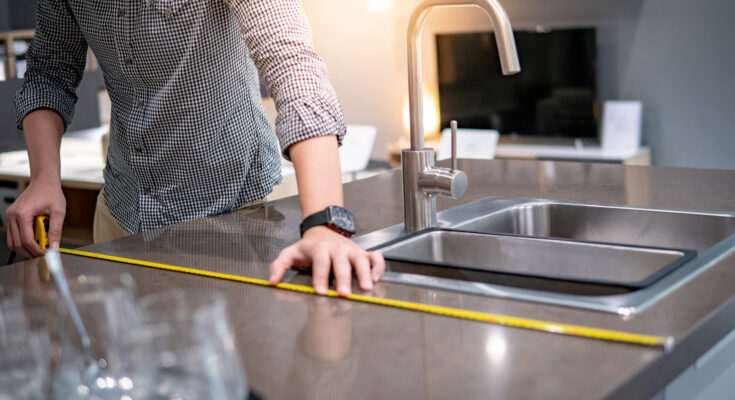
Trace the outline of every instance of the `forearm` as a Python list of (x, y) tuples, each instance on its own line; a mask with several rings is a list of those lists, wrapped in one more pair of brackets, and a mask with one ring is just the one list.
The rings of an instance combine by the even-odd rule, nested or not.
[[(362, 290), (368, 291), (373, 289), (373, 283), (378, 281), (385, 268), (385, 262), (379, 253), (365, 251), (353, 241), (324, 226), (318, 226), (307, 230), (299, 242), (283, 250), (270, 266), (270, 283), (275, 284), (281, 280), (286, 270), (292, 266), (311, 267), (315, 291), (319, 294), (326, 294), (329, 286), (330, 270), (334, 273), (337, 289), (340, 295), (346, 296), (351, 293), (353, 268)], [(340, 163), (336, 135), (316, 137), (297, 142), (288, 148), (295, 166), (303, 216), (307, 216), (320, 211), (330, 205), (343, 206), (343, 198)]]
[(23, 127), (29, 159), (32, 181), (60, 182), (60, 144), (64, 129), (64, 123), (61, 117), (54, 111), (46, 109), (39, 109), (28, 114), (23, 121)]
[(61, 239), (61, 233), (66, 210), (66, 202), (60, 184), (60, 143), (64, 128), (64, 122), (57, 112), (46, 109), (37, 109), (27, 114), (22, 121), (25, 136), (31, 171), (31, 183), (6, 211), (7, 229), (7, 241), (9, 248), (20, 252), (28, 257), (40, 257), (44, 252), (34, 240), (33, 229), (34, 216), (45, 215), (50, 216), (48, 237), (50, 246), (57, 249)]
[(301, 141), (291, 146), (289, 150), (295, 168), (301, 204), (302, 213), (305, 217), (322, 210), (331, 205), (343, 206), (343, 198), (340, 163), (336, 135), (321, 136)]

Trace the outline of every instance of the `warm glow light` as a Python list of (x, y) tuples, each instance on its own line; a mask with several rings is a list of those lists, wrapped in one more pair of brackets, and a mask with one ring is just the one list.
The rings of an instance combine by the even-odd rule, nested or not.
[(368, 12), (383, 12), (392, 10), (393, 6), (393, 0), (365, 0), (365, 6)]
[[(437, 91), (425, 83), (423, 85), (423, 103), (424, 113), (423, 117), (424, 135), (425, 138), (431, 138), (439, 134), (440, 122), (440, 117), (438, 97)], [(408, 98), (405, 99), (403, 110), (403, 119), (402, 117), (404, 131), (410, 135), (410, 120), (409, 103)]]

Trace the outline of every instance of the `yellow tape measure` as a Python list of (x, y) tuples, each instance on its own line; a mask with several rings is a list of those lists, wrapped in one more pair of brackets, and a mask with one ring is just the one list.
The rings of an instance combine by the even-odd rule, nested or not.
[[(367, 303), (445, 316), (488, 323), (566, 335), (602, 340), (649, 346), (660, 347), (667, 351), (673, 348), (673, 337), (653, 336), (567, 324), (467, 310), (441, 306), (355, 294), (340, 296), (337, 291), (329, 290), (326, 295), (330, 297), (337, 297)], [(287, 283), (272, 285), (266, 280), (158, 263), (96, 253), (62, 248), (58, 251), (66, 254), (132, 265), (232, 281), (261, 286), (273, 287), (286, 290), (310, 294), (317, 294), (312, 287)], [(44, 223), (35, 226), (44, 227)], [(37, 217), (41, 219), (46, 217)]]
[(35, 218), (34, 223), (34, 239), (39, 245), (42, 250), (46, 250), (49, 244), (48, 241), (48, 235), (47, 237), (49, 226), (48, 227), (49, 221), (48, 217), (44, 216), (40, 216)]

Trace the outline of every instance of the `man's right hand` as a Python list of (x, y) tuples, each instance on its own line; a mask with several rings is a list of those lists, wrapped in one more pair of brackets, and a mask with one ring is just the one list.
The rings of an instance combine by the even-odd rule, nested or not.
[(41, 108), (29, 113), (23, 120), (23, 127), (29, 159), (31, 178), (31, 183), (12, 205), (6, 210), (8, 247), (13, 250), (31, 258), (43, 256), (43, 252), (35, 241), (33, 228), (35, 216), (45, 215), (50, 218), (48, 240), (51, 247), (58, 248), (61, 237), (61, 232), (66, 210), (66, 200), (61, 189), (60, 168), (60, 149), (61, 137), (64, 131), (64, 122), (56, 111)]
[(60, 181), (53, 179), (49, 181), (39, 180), (33, 180), (12, 205), (6, 210), (7, 230), (7, 244), (10, 249), (30, 258), (41, 257), (44, 253), (34, 239), (34, 220), (36, 216), (44, 215), (49, 216), (49, 230), (48, 235), (49, 247), (58, 248), (61, 237), (62, 228), (66, 210), (66, 200), (62, 191)]

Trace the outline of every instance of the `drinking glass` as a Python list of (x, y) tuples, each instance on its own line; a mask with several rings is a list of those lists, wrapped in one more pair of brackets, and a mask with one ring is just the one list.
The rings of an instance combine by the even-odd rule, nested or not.
[[(70, 282), (70, 291), (90, 339), (89, 347), (84, 345), (80, 335), (69, 314), (65, 313), (61, 327), (61, 356), (56, 371), (53, 387), (55, 399), (79, 398), (100, 399), (131, 399), (146, 398), (152, 369), (150, 362), (131, 357), (130, 346), (146, 347), (146, 342), (139, 339), (137, 332), (142, 324), (141, 314), (134, 298), (135, 288), (131, 277), (126, 274), (116, 276), (81, 276)], [(58, 294), (53, 294), (59, 304), (63, 304)]]
[(22, 290), (8, 287), (0, 286), (0, 399), (44, 399), (47, 388), (47, 381), (49, 366), (50, 342), (48, 333), (44, 330), (32, 325), (30, 321), (35, 315), (31, 313), (24, 303), (25, 298)]
[(178, 399), (208, 398), (213, 399), (241, 399), (247, 397), (247, 388), (245, 374), (234, 341), (231, 327), (227, 315), (227, 306), (225, 298), (219, 293), (196, 290), (181, 290), (177, 289), (147, 296), (141, 299), (141, 304), (148, 326), (159, 375), (157, 393), (159, 398)]
[(50, 346), (49, 337), (47, 333), (43, 331), (26, 332), (24, 340), (6, 345), (0, 345), (0, 399), (10, 399), (39, 400), (46, 399), (47, 381), (49, 366), (49, 359), (48, 355)]
[(6, 347), (18, 342), (22, 342), (25, 337), (26, 318), (23, 306), (23, 295), (21, 290), (0, 286), (0, 346)]

